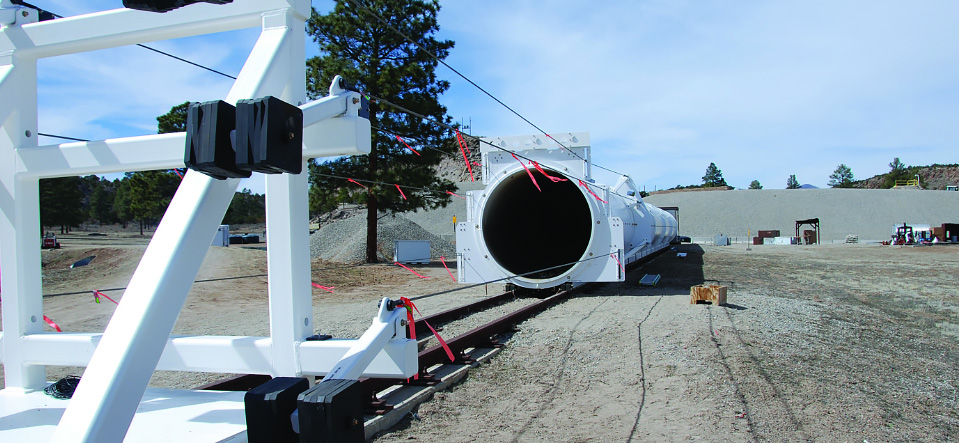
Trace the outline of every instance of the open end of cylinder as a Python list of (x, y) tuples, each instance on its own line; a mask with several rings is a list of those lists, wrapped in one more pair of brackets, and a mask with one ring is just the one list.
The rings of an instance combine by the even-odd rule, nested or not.
[[(548, 279), (561, 275), (570, 269), (586, 252), (592, 233), (592, 219), (589, 206), (583, 194), (572, 180), (554, 183), (534, 172), (542, 193), (534, 185), (525, 171), (518, 171), (505, 179), (490, 191), (483, 213), (483, 234), (486, 245), (493, 259), (509, 272), (519, 275), (534, 272), (523, 277), (531, 279)], [(549, 171), (551, 176), (561, 176), (559, 172)]]

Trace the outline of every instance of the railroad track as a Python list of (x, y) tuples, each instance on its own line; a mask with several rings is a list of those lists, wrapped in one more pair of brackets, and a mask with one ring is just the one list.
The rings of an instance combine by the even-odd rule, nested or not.
[[(455, 356), (451, 363), (445, 349), (439, 344), (421, 349), (418, 355), (419, 371), (417, 379), (359, 379), (367, 398), (364, 427), (367, 439), (390, 428), (414, 411), (419, 404), (429, 399), (434, 392), (440, 391), (462, 379), (471, 368), (493, 357), (503, 345), (496, 340), (496, 336), (514, 331), (518, 324), (563, 301), (595, 283), (590, 283), (554, 293), (465, 332), (452, 337), (445, 337), (447, 345)], [(433, 335), (425, 323), (432, 325), (441, 333), (445, 326), (520, 298), (515, 292), (509, 291), (465, 305), (416, 319), (414, 325), (417, 338), (421, 346), (431, 342)], [(271, 380), (269, 375), (252, 374), (233, 377), (194, 388), (203, 390), (245, 391)], [(660, 255), (665, 249), (632, 264), (630, 269), (647, 263)]]

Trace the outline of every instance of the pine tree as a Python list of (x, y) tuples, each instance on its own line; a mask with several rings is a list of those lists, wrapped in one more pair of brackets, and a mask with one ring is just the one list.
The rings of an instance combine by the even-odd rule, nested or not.
[[(454, 43), (448, 40), (437, 40), (434, 35), (438, 31), (437, 14), (440, 7), (436, 0), (365, 0), (365, 6), (353, 7), (351, 2), (338, 0), (333, 11), (325, 16), (314, 12), (308, 23), (308, 31), (324, 55), (307, 60), (307, 90), (312, 98), (319, 97), (338, 73), (371, 98), (370, 120), (374, 129), (371, 154), (349, 157), (322, 163), (310, 162), (311, 198), (323, 200), (311, 202), (312, 209), (327, 208), (344, 198), (365, 203), (368, 209), (367, 222), (366, 262), (376, 262), (377, 220), (379, 211), (403, 212), (425, 207), (433, 208), (448, 205), (450, 197), (445, 191), (455, 191), (455, 183), (435, 177), (432, 167), (453, 150), (455, 145), (444, 141), (445, 130), (420, 118), (397, 110), (377, 98), (399, 105), (431, 119), (449, 123), (445, 107), (439, 103), (438, 96), (450, 88), (447, 81), (437, 79), (434, 72), (438, 62), (378, 20), (377, 15), (417, 42), (439, 59), (445, 59)], [(419, 150), (419, 156), (406, 148), (395, 136), (400, 136)], [(343, 179), (330, 176), (353, 178), (368, 187), (363, 189)], [(404, 199), (393, 184), (406, 185)], [(416, 190), (422, 188), (439, 192)]]
[(727, 184), (723, 178), (721, 170), (715, 165), (712, 161), (706, 169), (706, 174), (702, 178), (704, 187), (710, 187), (727, 186)]
[(787, 180), (786, 189), (799, 189), (800, 185), (796, 178), (796, 174), (795, 176), (794, 174), (789, 176)]
[(754, 180), (750, 183), (749, 188), (750, 189), (760, 190), (763, 189), (763, 188), (759, 181), (758, 180)]
[(850, 188), (853, 186), (854, 176), (850, 168), (844, 164), (840, 164), (830, 176), (830, 179), (828, 185), (834, 188)]

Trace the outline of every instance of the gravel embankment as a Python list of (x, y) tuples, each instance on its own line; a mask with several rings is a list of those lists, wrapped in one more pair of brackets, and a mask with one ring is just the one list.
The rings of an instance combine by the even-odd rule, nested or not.
[[(367, 210), (359, 210), (354, 216), (325, 225), (311, 235), (310, 248), (312, 257), (333, 262), (349, 264), (360, 263), (365, 260), (367, 219)], [(401, 215), (396, 215), (382, 215), (378, 222), (377, 248), (379, 257), (385, 260), (393, 260), (394, 240), (430, 240), (432, 257), (455, 257), (455, 247), (453, 243), (437, 237)]]

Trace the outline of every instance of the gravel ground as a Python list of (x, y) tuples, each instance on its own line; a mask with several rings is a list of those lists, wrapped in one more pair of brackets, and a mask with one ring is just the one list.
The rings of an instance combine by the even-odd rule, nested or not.
[[(903, 247), (856, 245), (725, 247), (681, 245), (688, 258), (680, 259), (670, 252), (628, 274), (626, 282), (598, 285), (520, 325), (500, 356), (471, 372), (467, 380), (418, 407), (418, 420), (408, 419), (377, 441), (825, 441), (956, 441), (959, 437), (959, 325), (959, 247)], [(314, 281), (336, 287), (335, 293), (313, 290), (314, 318), (318, 331), (341, 337), (356, 337), (368, 326), (379, 298), (423, 295), (459, 287), (440, 264), (414, 267), (426, 280), (396, 266), (382, 264), (345, 268), (315, 261)], [(269, 326), (265, 277), (195, 283), (175, 327), (176, 334), (265, 335)], [(136, 248), (69, 248), (44, 252), (45, 287), (86, 289), (125, 284), (138, 257)], [(44, 311), (67, 331), (102, 331), (115, 307), (110, 303), (95, 304), (86, 293), (44, 298)], [(265, 251), (259, 248), (211, 248), (200, 272), (200, 280), (259, 274), (266, 269)], [(483, 286), (418, 300), (417, 305), (425, 316), (487, 296)], [(719, 282), (729, 287), (729, 303), (722, 307), (689, 304), (689, 286), (704, 282)], [(189, 387), (220, 378), (225, 374), (163, 373), (154, 375), (152, 386)], [(94, 251), (99, 256), (91, 265), (66, 272), (53, 272)], [(659, 287), (641, 287), (636, 283), (646, 272), (663, 275)], [(83, 368), (49, 368), (50, 380)], [(443, 332), (452, 336), (466, 324), (456, 323)], [(502, 287), (490, 285), (489, 294)]]

